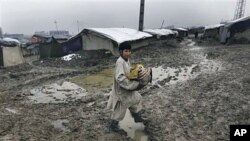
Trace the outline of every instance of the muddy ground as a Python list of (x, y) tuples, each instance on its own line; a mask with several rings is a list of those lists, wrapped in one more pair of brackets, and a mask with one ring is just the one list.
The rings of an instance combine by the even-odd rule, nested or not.
[[(134, 134), (134, 137), (129, 137), (125, 131), (116, 132), (110, 131), (109, 126), (110, 111), (106, 110), (106, 105), (112, 82), (112, 71), (116, 58), (106, 53), (101, 53), (101, 55), (89, 56), (81, 52), (77, 52), (82, 58), (75, 58), (69, 61), (65, 61), (59, 58), (55, 59), (47, 59), (29, 62), (18, 66), (5, 68), (0, 68), (0, 140), (7, 141), (38, 141), (36, 140), (67, 141), (72, 140), (93, 141), (148, 140), (155, 140), (159, 141), (172, 140), (180, 141), (195, 140), (210, 141), (217, 140), (229, 140), (229, 125), (234, 124), (250, 124), (250, 66), (249, 62), (250, 58), (250, 49), (249, 45), (231, 45), (227, 46), (201, 41), (194, 42), (189, 38), (180, 43), (170, 45), (163, 42), (153, 43), (148, 47), (133, 52), (132, 58), (134, 63), (141, 63), (147, 66), (153, 67), (154, 74), (153, 83), (139, 91), (143, 96), (142, 104), (146, 111), (143, 116), (147, 120), (143, 135)], [(86, 89), (87, 95), (80, 98), (68, 97), (69, 100), (54, 99), (54, 102), (42, 101), (32, 101), (31, 97), (35, 95), (30, 90), (38, 89), (43, 90), (46, 86), (50, 86), (54, 83), (61, 84), (65, 81), (72, 82)], [(49, 90), (53, 88), (47, 88), (46, 95), (53, 97)], [(70, 92), (71, 89), (60, 89), (60, 91)]]

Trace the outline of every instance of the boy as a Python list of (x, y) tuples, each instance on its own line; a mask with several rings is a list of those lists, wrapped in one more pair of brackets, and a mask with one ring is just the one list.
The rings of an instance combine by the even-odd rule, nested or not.
[(116, 62), (115, 71), (114, 82), (112, 90), (108, 103), (107, 108), (113, 110), (113, 112), (111, 116), (112, 121), (111, 124), (111, 129), (113, 130), (117, 130), (119, 121), (120, 121), (124, 118), (126, 111), (127, 107), (129, 109), (136, 122), (142, 122), (143, 120), (141, 117), (141, 98), (142, 96), (135, 90), (137, 89), (139, 85), (139, 81), (133, 80), (129, 80), (128, 77), (129, 76), (131, 67), (129, 57), (130, 59), (131, 53), (131, 45), (127, 42), (125, 42), (120, 44), (119, 48), (120, 56)]

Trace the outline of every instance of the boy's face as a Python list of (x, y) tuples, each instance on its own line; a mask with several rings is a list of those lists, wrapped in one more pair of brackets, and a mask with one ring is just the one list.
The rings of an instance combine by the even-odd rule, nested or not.
[(122, 57), (125, 59), (129, 59), (131, 55), (131, 50), (129, 49), (124, 49), (122, 52)]

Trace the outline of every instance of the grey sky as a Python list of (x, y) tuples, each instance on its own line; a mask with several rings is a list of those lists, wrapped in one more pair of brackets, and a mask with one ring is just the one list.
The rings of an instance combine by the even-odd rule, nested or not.
[[(138, 21), (140, 0), (0, 0), (0, 25), (5, 33), (17, 33), (32, 34), (36, 31), (43, 31), (55, 30), (56, 27), (54, 22), (56, 19), (59, 30), (68, 30), (72, 33), (77, 33), (78, 30), (77, 25), (77, 21), (79, 21), (79, 26), (80, 30), (87, 27), (121, 27), (138, 28)], [(217, 24), (223, 20), (229, 20), (233, 18), (237, 0), (145, 0), (145, 19), (144, 24), (145, 28), (159, 28), (163, 20), (165, 21), (164, 26), (172, 25), (185, 27), (189, 26), (206, 25)], [(249, 0), (247, 0), (246, 11), (245, 15), (249, 15), (250, 11)]]

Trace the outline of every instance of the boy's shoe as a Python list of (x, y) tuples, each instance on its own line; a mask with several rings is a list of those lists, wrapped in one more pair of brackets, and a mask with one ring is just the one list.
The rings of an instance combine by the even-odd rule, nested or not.
[(110, 130), (115, 131), (113, 132), (117, 132), (121, 129), (119, 129), (119, 124), (118, 126), (119, 122), (115, 120), (112, 120), (110, 126)]
[(143, 115), (144, 111), (138, 111), (140, 112), (136, 113), (131, 112), (131, 114), (133, 117), (135, 122), (146, 122), (146, 120), (142, 118), (142, 113)]

